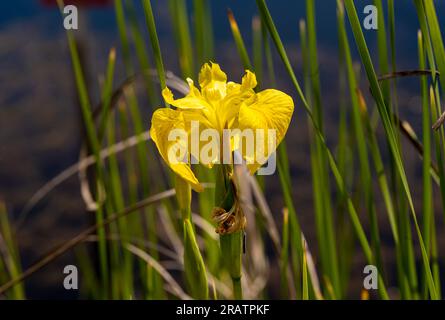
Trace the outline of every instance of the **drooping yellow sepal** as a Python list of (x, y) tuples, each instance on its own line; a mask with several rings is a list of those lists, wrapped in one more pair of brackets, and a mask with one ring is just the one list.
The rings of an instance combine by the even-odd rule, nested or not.
[[(182, 138), (179, 136), (175, 137), (175, 132), (180, 133), (185, 131), (185, 123), (181, 112), (167, 108), (162, 108), (155, 111), (152, 118), (152, 126), (150, 130), (150, 136), (155, 143), (162, 157), (172, 170), (191, 185), (194, 190), (199, 192), (203, 191), (203, 188), (192, 171), (188, 162), (189, 153), (187, 143), (187, 136)], [(183, 157), (177, 157), (178, 153), (183, 153)]]
[[(258, 93), (242, 103), (240, 107), (238, 118), (238, 125), (240, 130), (249, 129), (253, 130), (262, 129), (260, 132), (264, 132), (264, 135), (257, 134), (254, 148), (253, 149), (255, 154), (252, 154), (251, 149), (245, 148), (241, 151), (244, 158), (248, 160), (247, 166), (252, 174), (258, 170), (258, 168), (266, 162), (268, 158), (275, 150), (284, 137), (290, 123), (294, 108), (293, 99), (288, 95), (278, 90), (272, 89), (268, 89)], [(274, 139), (269, 135), (276, 134)]]

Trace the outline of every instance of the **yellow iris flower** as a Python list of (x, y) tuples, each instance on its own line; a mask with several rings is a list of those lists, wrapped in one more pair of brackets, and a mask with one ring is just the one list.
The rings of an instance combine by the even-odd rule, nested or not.
[[(191, 121), (199, 121), (199, 130), (214, 129), (222, 135), (224, 129), (254, 130), (261, 129), (267, 133), (269, 129), (275, 131), (275, 142), (272, 148), (276, 148), (284, 137), (292, 117), (294, 106), (292, 98), (279, 90), (269, 89), (257, 93), (253, 90), (257, 84), (255, 75), (247, 70), (240, 84), (232, 82), (227, 82), (227, 76), (216, 63), (207, 63), (201, 69), (199, 76), (199, 83), (201, 90), (196, 87), (191, 79), (187, 79), (190, 90), (186, 96), (175, 100), (172, 93), (167, 87), (162, 92), (165, 101), (175, 108), (160, 108), (155, 111), (152, 117), (152, 123), (150, 134), (164, 160), (174, 172), (190, 184), (193, 189), (199, 192), (204, 190), (187, 162), (169, 162), (169, 151), (177, 142), (168, 140), (170, 132), (175, 129), (183, 129), (190, 137), (192, 129)], [(263, 142), (268, 139), (264, 137), (257, 144), (266, 157), (255, 158), (253, 154), (248, 154), (245, 149), (241, 148), (240, 152), (244, 159), (249, 159), (247, 167), (252, 175), (267, 161), (267, 158), (273, 151), (268, 143)], [(231, 141), (231, 150), (235, 149), (236, 141)], [(192, 152), (188, 150), (188, 157)]]

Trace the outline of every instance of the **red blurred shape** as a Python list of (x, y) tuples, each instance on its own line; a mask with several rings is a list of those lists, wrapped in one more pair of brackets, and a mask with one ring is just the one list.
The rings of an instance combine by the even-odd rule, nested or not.
[[(111, 1), (109, 0), (64, 0), (64, 4), (67, 5), (75, 5), (81, 7), (94, 7), (105, 6), (111, 3)], [(44, 5), (45, 6), (57, 6), (57, 0), (40, 0), (40, 3)]]

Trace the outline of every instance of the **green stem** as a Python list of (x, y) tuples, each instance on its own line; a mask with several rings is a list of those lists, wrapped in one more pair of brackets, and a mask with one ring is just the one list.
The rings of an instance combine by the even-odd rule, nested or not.
[[(240, 300), (243, 299), (241, 283), (242, 269), (242, 264), (243, 230), (239, 230), (234, 232), (220, 235), (220, 243), (222, 256), (231, 277), (233, 286), (233, 291), (234, 299)], [(227, 212), (231, 210), (235, 203), (236, 199), (236, 192), (230, 176), (230, 167), (226, 165), (218, 165), (216, 169), (217, 170), (217, 174), (215, 190), (215, 206), (223, 209)]]
[(232, 278), (233, 288), (234, 295), (234, 299), (238, 300), (242, 300), (243, 298), (242, 288), (241, 284), (241, 280), (239, 277), (238, 279)]
[(185, 275), (193, 298), (200, 299), (208, 299), (208, 290), (206, 268), (196, 240), (196, 233), (192, 224), (191, 217), (191, 189), (188, 183), (178, 176), (176, 176), (175, 186), (177, 199), (182, 216), (184, 231), (184, 265)]
[(236, 232), (220, 236), (220, 241), (222, 254), (231, 278), (233, 287), (233, 298), (237, 300), (243, 300), (241, 281), (242, 273), (242, 251), (243, 231), (238, 231)]

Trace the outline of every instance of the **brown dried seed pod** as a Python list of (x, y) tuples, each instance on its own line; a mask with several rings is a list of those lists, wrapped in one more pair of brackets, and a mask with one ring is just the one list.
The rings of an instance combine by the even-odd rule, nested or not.
[(234, 205), (230, 211), (228, 212), (223, 209), (224, 208), (216, 207), (212, 210), (212, 217), (217, 225), (215, 231), (219, 234), (227, 234), (235, 232), (244, 229), (246, 224), (246, 219), (244, 215), (239, 206)]

